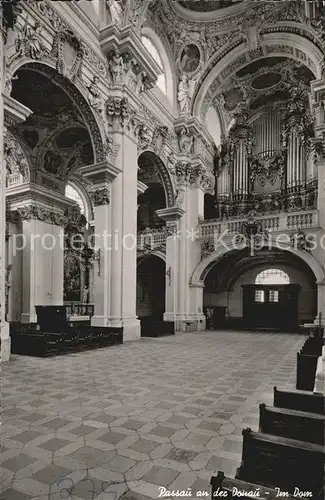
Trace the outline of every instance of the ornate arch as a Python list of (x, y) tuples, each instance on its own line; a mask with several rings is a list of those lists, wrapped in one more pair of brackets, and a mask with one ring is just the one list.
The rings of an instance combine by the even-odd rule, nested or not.
[(94, 161), (98, 163), (106, 160), (107, 153), (106, 136), (103, 126), (93, 112), (84, 94), (85, 90), (78, 80), (72, 82), (57, 71), (54, 64), (49, 62), (36, 62), (29, 58), (21, 58), (18, 60), (13, 61), (12, 65), (7, 68), (7, 80), (13, 77), (18, 70), (25, 68), (42, 74), (52, 80), (55, 84), (59, 86), (62, 91), (65, 92), (78, 109), (88, 130), (92, 145), (94, 156)]
[[(190, 286), (195, 287), (204, 287), (204, 281), (207, 275), (214, 263), (222, 259), (226, 254), (239, 249), (233, 237), (228, 237), (223, 239), (223, 243), (212, 253), (198, 264), (193, 273), (190, 280)], [(284, 250), (294, 255), (304, 261), (315, 275), (316, 282), (321, 283), (325, 282), (325, 273), (323, 268), (315, 258), (311, 254), (288, 246)], [(269, 248), (277, 248), (276, 243), (276, 237), (271, 236), (268, 245)]]
[(161, 259), (165, 264), (166, 262), (166, 255), (162, 252), (158, 250), (154, 250), (149, 253), (148, 253), (144, 251), (138, 251), (137, 254), (137, 267), (142, 263), (144, 259), (148, 257), (155, 256)]
[(205, 108), (204, 103), (208, 97), (209, 102), (224, 83), (235, 73), (247, 65), (259, 59), (270, 57), (287, 57), (305, 65), (312, 71), (316, 79), (321, 77), (321, 61), (323, 56), (320, 50), (313, 42), (294, 32), (289, 31), (283, 31), (278, 27), (279, 32), (271, 32), (263, 35), (263, 40), (260, 45), (260, 48), (253, 52), (250, 52), (246, 44), (241, 43), (228, 53), (220, 52), (213, 56), (207, 64), (205, 70), (197, 84), (193, 98), (192, 105), (192, 115), (200, 117), (201, 110)]
[(166, 203), (167, 207), (172, 207), (175, 203), (175, 196), (176, 198), (175, 190), (170, 174), (167, 168), (161, 158), (153, 151), (149, 149), (144, 149), (138, 157), (138, 160), (144, 154), (152, 160), (154, 165), (156, 168), (161, 181), (164, 188), (166, 199)]

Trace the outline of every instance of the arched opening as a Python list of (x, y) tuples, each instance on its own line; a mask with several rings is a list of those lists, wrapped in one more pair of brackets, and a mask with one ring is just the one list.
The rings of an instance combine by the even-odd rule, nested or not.
[(138, 195), (138, 232), (147, 228), (154, 229), (158, 229), (165, 226), (165, 221), (158, 217), (157, 210), (173, 205), (173, 189), (169, 175), (161, 160), (153, 152), (147, 151), (141, 154), (138, 159), (138, 180), (147, 186), (146, 191)]
[[(53, 68), (34, 62), (20, 67), (15, 73), (12, 83), (11, 97), (33, 111), (25, 122), (15, 125), (10, 131), (20, 144), (28, 160), (30, 183), (21, 200), (31, 212), (29, 217), (17, 215), (17, 219), (12, 223), (11, 232), (29, 235), (49, 234), (51, 238), (51, 245), (46, 246), (38, 239), (31, 252), (28, 246), (12, 257), (12, 266), (14, 270), (11, 293), (15, 297), (10, 315), (12, 321), (27, 323), (36, 323), (36, 306), (53, 307), (68, 302), (83, 301), (83, 289), (87, 283), (85, 269), (90, 266), (90, 254), (85, 252), (87, 236), (72, 248), (67, 246), (70, 236), (87, 234), (87, 220), (91, 211), (80, 191), (69, 181), (74, 174), (81, 167), (103, 159), (103, 144), (99, 127), (86, 100), (75, 85), (58, 73)], [(8, 207), (15, 194), (14, 185), (7, 196)], [(64, 250), (61, 244), (62, 229), (64, 233)], [(26, 273), (22, 273), (22, 269), (29, 269)], [(35, 293), (30, 289), (33, 283)], [(37, 262), (37, 266), (33, 266), (33, 261)]]
[(142, 42), (159, 67), (161, 71), (161, 73), (158, 77), (156, 85), (166, 96), (167, 94), (167, 85), (165, 71), (161, 56), (160, 56), (159, 52), (156, 47), (150, 39), (146, 36), (142, 36), (141, 38)]
[(137, 273), (137, 305), (136, 307), (137, 315), (141, 322), (141, 336), (157, 336), (159, 327), (163, 324), (163, 317), (165, 310), (165, 263), (163, 259), (155, 255), (146, 255), (138, 258)]
[(290, 284), (290, 278), (288, 274), (281, 269), (273, 268), (269, 268), (264, 270), (257, 275), (255, 279), (255, 284), (258, 285), (278, 285), (276, 284), (285, 285)]
[(317, 295), (316, 278), (308, 265), (295, 255), (277, 249), (269, 250), (265, 248), (261, 250), (255, 255), (251, 257), (249, 249), (231, 251), (212, 264), (204, 280), (205, 287), (203, 296), (204, 307), (207, 318), (208, 328), (214, 329), (221, 328), (252, 329), (272, 329), (280, 331), (298, 331), (299, 325), (314, 321), (317, 311)]

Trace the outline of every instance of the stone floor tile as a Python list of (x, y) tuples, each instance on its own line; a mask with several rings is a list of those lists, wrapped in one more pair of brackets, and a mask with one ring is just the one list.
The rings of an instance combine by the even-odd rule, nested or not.
[(135, 464), (135, 460), (131, 460), (126, 457), (118, 456), (116, 456), (116, 457), (107, 463), (105, 467), (106, 467), (115, 472), (121, 473), (125, 473), (128, 470)]
[(11, 489), (11, 488), (4, 491), (0, 492), (0, 498), (4, 500), (28, 500), (32, 497), (31, 496), (14, 489)]
[[(302, 346), (305, 337), (294, 335), (223, 331), (215, 332), (177, 334), (173, 337), (154, 339), (149, 338), (115, 347), (44, 359), (39, 359), (13, 355), (12, 362), (2, 365), (2, 428), (3, 448), (1, 460), (4, 465), (2, 473), (2, 488), (7, 491), (14, 490), (38, 500), (62, 500), (58, 491), (48, 496), (49, 481), (62, 470), (73, 471), (69, 475), (76, 486), (87, 474), (103, 482), (111, 478), (118, 483), (110, 486), (121, 496), (136, 495), (135, 500), (158, 499), (159, 485), (150, 471), (164, 469), (176, 476), (168, 486), (186, 484), (186, 477), (200, 489), (210, 491), (209, 480), (212, 473), (220, 469), (233, 476), (241, 459), (242, 428), (258, 422), (258, 405), (262, 400), (267, 404), (273, 403), (273, 385), (289, 388), (294, 387), (295, 379), (296, 353)], [(68, 500), (85, 500), (81, 495), (88, 495), (87, 484), (79, 484), (79, 491)], [(110, 462), (122, 469), (132, 463), (124, 474), (110, 470)], [(184, 450), (185, 456), (171, 453), (173, 449)], [(100, 494), (93, 500), (114, 500)], [(187, 463), (191, 453), (194, 459)]]
[(55, 452), (57, 451), (68, 444), (69, 444), (69, 441), (67, 440), (57, 438), (53, 438), (51, 439), (38, 445), (39, 447), (49, 451)]
[(54, 485), (71, 472), (69, 470), (59, 466), (51, 464), (40, 470), (32, 476), (33, 478), (42, 483), (48, 484), (49, 486)]
[(12, 471), (12, 472), (16, 472), (28, 466), (34, 462), (38, 460), (37, 459), (25, 454), (26, 453), (21, 453), (10, 459), (2, 463), (2, 467), (3, 467)]
[(143, 480), (148, 482), (149, 483), (161, 486), (165, 486), (166, 487), (170, 485), (176, 478), (178, 476), (178, 472), (169, 469), (153, 466), (143, 478)]
[(158, 445), (158, 443), (145, 439), (140, 438), (137, 442), (130, 446), (130, 448), (134, 450), (139, 452), (148, 454), (152, 452)]

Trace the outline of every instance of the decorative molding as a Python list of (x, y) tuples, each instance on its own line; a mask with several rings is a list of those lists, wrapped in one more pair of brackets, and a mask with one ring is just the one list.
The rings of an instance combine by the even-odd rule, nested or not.
[(212, 253), (215, 251), (215, 244), (214, 239), (209, 238), (209, 239), (201, 241), (201, 260), (205, 259), (207, 257)]
[(82, 69), (84, 54), (83, 46), (80, 39), (76, 37), (72, 30), (66, 30), (59, 30), (54, 38), (51, 53), (56, 60), (56, 68), (58, 73), (69, 79), (73, 82), (77, 78), (82, 78)]
[(91, 194), (91, 200), (94, 206), (96, 207), (104, 205), (108, 205), (110, 202), (110, 192), (108, 188), (102, 188), (104, 189), (99, 189), (95, 191)]
[(21, 146), (18, 141), (9, 131), (5, 129), (4, 138), (4, 160), (6, 175), (6, 187), (11, 187), (28, 183), (30, 179), (30, 174), (28, 162), (24, 152)]
[(28, 18), (26, 18), (24, 24), (21, 29), (18, 33), (15, 42), (16, 56), (26, 57), (31, 59), (40, 60), (49, 54), (42, 42), (42, 34), (43, 28), (40, 22), (38, 21), (35, 22), (34, 26), (31, 26), (28, 21)]
[(18, 208), (12, 211), (7, 211), (7, 217), (9, 221), (15, 224), (20, 223), (18, 222), (34, 219), (43, 222), (64, 227), (66, 223), (66, 219), (63, 213), (53, 211), (39, 206), (34, 204), (30, 204)]

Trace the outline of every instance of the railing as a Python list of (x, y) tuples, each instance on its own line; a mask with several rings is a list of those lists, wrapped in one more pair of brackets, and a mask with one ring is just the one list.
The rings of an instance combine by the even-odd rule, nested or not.
[[(283, 213), (275, 215), (267, 215), (256, 217), (256, 221), (260, 222), (264, 231), (271, 232), (287, 231), (300, 229), (315, 228), (319, 227), (318, 214), (317, 209), (312, 211), (301, 211), (292, 213)], [(207, 240), (219, 234), (227, 234), (230, 236), (241, 232), (243, 225), (248, 219), (243, 217), (229, 221), (212, 220), (201, 222), (199, 230), (200, 239)]]
[(166, 247), (166, 242), (167, 234), (165, 229), (154, 229), (146, 228), (146, 229), (138, 233), (137, 238), (137, 247), (138, 251), (158, 250), (165, 251)]
[(92, 304), (75, 303), (71, 303), (69, 304), (65, 304), (66, 308), (66, 313), (67, 317), (76, 316), (89, 316), (89, 317), (93, 316), (94, 312), (94, 305)]

